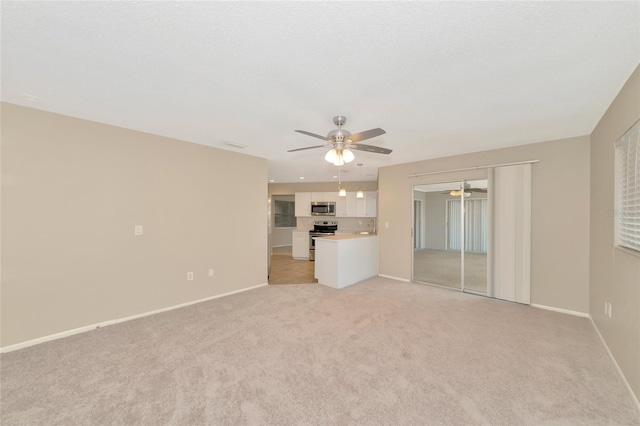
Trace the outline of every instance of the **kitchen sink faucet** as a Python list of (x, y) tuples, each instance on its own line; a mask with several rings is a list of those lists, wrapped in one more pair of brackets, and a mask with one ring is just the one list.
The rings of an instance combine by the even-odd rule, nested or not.
[(376, 224), (375, 218), (370, 218), (368, 222), (368, 226), (372, 226), (373, 224), (373, 228), (372, 232), (375, 234), (376, 233), (376, 229), (375, 222)]

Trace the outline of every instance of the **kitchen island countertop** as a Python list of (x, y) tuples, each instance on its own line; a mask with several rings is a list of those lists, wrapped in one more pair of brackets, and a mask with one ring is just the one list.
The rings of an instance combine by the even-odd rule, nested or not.
[(316, 238), (315, 276), (320, 284), (339, 289), (378, 275), (378, 239), (376, 234), (347, 234)]

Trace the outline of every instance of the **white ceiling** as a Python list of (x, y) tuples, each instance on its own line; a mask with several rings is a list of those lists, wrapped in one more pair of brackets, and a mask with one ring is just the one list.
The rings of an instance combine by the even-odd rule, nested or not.
[[(377, 167), (462, 153), (589, 134), (640, 60), (640, 2), (123, 2), (2, 2), (2, 100), (22, 105), (267, 158), (270, 178), (277, 182), (310, 181), (331, 181), (337, 169), (323, 160), (324, 148), (287, 154), (286, 150), (321, 144), (320, 140), (293, 132), (297, 128), (324, 135), (334, 128), (332, 117), (339, 114), (347, 116), (345, 128), (354, 133), (380, 126), (388, 133), (363, 143), (394, 149), (390, 156), (356, 151), (356, 160), (343, 168), (343, 180), (377, 180)], [(225, 141), (248, 145), (244, 150), (225, 146)], [(43, 99), (35, 103), (24, 94)]]

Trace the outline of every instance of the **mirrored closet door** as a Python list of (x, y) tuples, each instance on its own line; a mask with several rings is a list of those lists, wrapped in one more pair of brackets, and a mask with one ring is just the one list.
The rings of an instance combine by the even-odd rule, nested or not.
[(489, 245), (488, 185), (486, 180), (469, 180), (414, 186), (413, 267), (413, 281), (448, 287), (485, 295), (487, 291), (487, 256)]

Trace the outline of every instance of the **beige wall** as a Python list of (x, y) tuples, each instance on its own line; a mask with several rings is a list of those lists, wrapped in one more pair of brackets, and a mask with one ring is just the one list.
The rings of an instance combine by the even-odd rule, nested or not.
[[(266, 283), (267, 279), (267, 160), (9, 104), (2, 104), (2, 215), (1, 346), (5, 346), (101, 322), (117, 319)], [(144, 236), (134, 236), (134, 225), (144, 225)], [(194, 271), (195, 281), (186, 281), (187, 271)], [(208, 278), (208, 268), (214, 268), (214, 277)]]
[[(620, 92), (594, 130), (591, 136), (591, 210), (590, 247), (591, 251), (590, 264), (590, 313), (607, 344), (624, 373), (636, 396), (640, 399), (640, 256), (627, 253), (613, 248), (614, 236), (614, 218), (605, 212), (614, 210), (614, 142), (628, 130), (640, 117), (640, 66), (635, 71)], [(612, 318), (604, 317), (604, 301), (612, 304)]]
[(579, 137), (411, 163), (381, 168), (379, 172), (379, 210), (380, 274), (407, 280), (411, 279), (412, 242), (411, 238), (413, 185), (449, 181), (460, 179), (483, 179), (480, 171), (449, 173), (418, 178), (407, 177), (413, 174), (537, 159), (541, 162), (532, 166), (532, 242), (531, 303), (584, 313), (589, 312), (589, 136)]

